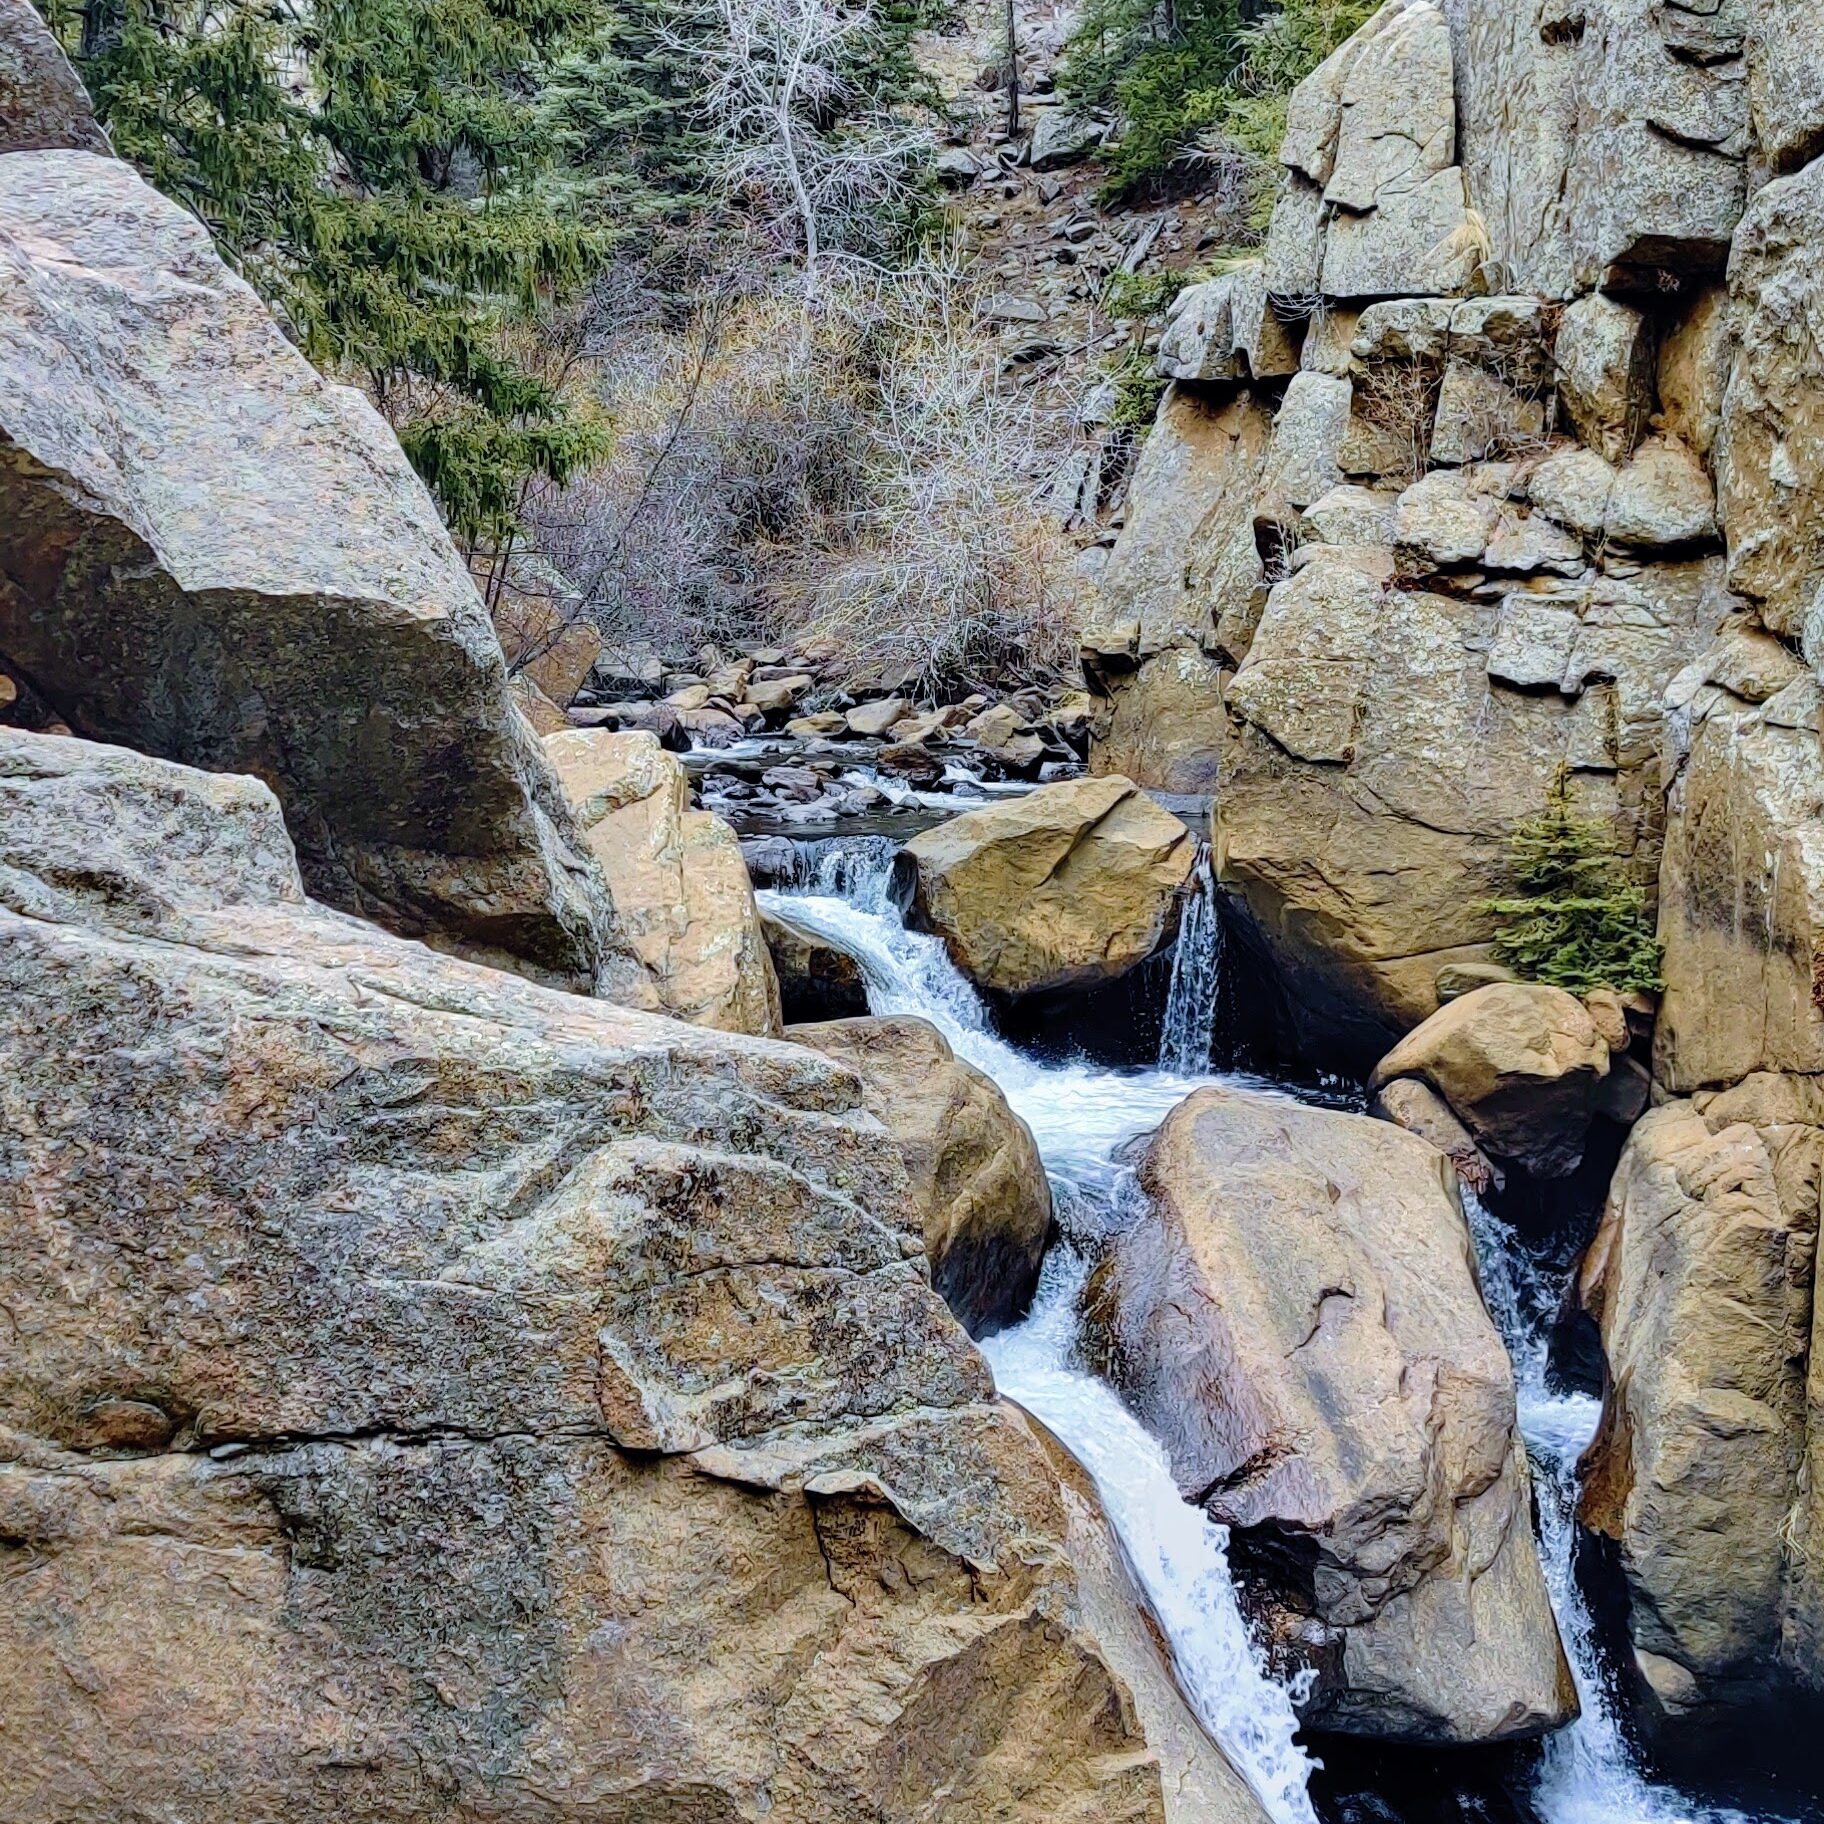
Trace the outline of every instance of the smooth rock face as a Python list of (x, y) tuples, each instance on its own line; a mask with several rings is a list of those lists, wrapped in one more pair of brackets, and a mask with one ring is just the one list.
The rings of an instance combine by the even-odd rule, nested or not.
[(255, 772), (280, 794), (312, 893), (350, 911), (577, 987), (636, 993), (637, 972), (609, 935), (607, 897), (534, 735), (512, 703), (499, 647), (470, 579), (390, 431), (357, 392), (323, 382), (216, 254), (203, 227), (116, 161), (76, 151), (15, 152), (0, 160), (0, 653), (75, 730), (213, 770)]
[(1581, 1297), (1600, 1327), (1609, 1376), (1602, 1427), (1584, 1462), (1583, 1523), (1617, 1541), (1630, 1600), (1630, 1627), (1638, 1665), (1666, 1714), (1764, 1695), (1779, 1660), (1786, 1567), (1782, 1550), (1804, 1445), (1804, 1358), (1809, 1339), (1808, 1295), (1824, 1137), (1815, 1127), (1767, 1120), (1779, 1079), (1755, 1078), (1741, 1089), (1652, 1109), (1634, 1127), (1616, 1171), (1601, 1227), (1582, 1268)]
[(0, 154), (64, 147), (103, 154), (109, 151), (107, 138), (95, 120), (88, 97), (61, 48), (29, 0), (0, 0)]
[[(1169, 387), (1137, 463), (1126, 521), (1103, 571), (1095, 613), (1083, 639), (1086, 652), (1116, 662), (1142, 660), (1176, 643), (1197, 644), (1209, 638), (1222, 615), (1243, 605), (1259, 574), (1251, 537), (1253, 493), (1273, 429), (1272, 410), (1247, 394), (1216, 401), (1189, 388)], [(1230, 578), (1225, 564), (1238, 533), (1246, 535), (1253, 574)]]
[[(1405, 1741), (1460, 1743), (1531, 1735), (1566, 1720), (1576, 1707), (1532, 1540), (1525, 1455), (1516, 1438), (1511, 1367), (1478, 1294), (1452, 1168), (1437, 1151), (1386, 1123), (1229, 1088), (1208, 1088), (1182, 1102), (1147, 1145), (1137, 1168), (1151, 1208), (1121, 1235), (1092, 1277), (1087, 1314), (1128, 1398), (1169, 1449), (1180, 1486), (1235, 1530), (1235, 1558), (1253, 1566), (1245, 1585), (1278, 1643), (1315, 1660), (1319, 1677), (1305, 1717), (1312, 1727)], [(1308, 1577), (1275, 1579), (1272, 1565), (1310, 1561)]]
[[(390, 1824), (456, 1815), (624, 1824), (665, 1816), (823, 1824), (832, 1819), (1163, 1820), (1159, 1775), (1127, 1696), (1082, 1623), (1070, 1542), (1087, 1522), (929, 1284), (899, 1150), (860, 1103), (858, 1079), (801, 1047), (708, 1032), (548, 990), (398, 940), (306, 901), (274, 800), (263, 787), (80, 742), (0, 736), (0, 1017), (10, 1118), (0, 1136), (7, 1233), (0, 1298), (19, 1327), (0, 1367), (6, 1604), (0, 1610), (0, 1813), (88, 1823), (177, 1812), (198, 1824), (335, 1815)], [(1224, 1820), (1259, 1818), (1234, 1792)]]
[(863, 1080), (867, 1102), (902, 1149), (921, 1221), (933, 1284), (972, 1335), (987, 1334), (1019, 1319), (1030, 1303), (1053, 1214), (1049, 1184), (1032, 1135), (990, 1078), (954, 1054), (940, 1032), (927, 1021), (905, 1017), (851, 1019), (792, 1027), (786, 1036), (853, 1068)]
[(1582, 1002), (1561, 988), (1542, 983), (1491, 983), (1450, 1001), (1410, 1033), (1379, 1062), (1369, 1081), (1375, 1091), (1402, 1077), (1420, 1078), (1437, 1091), (1487, 1152), (1542, 1176), (1568, 1175), (1580, 1161), (1600, 1082), (1610, 1071), (1610, 1049)]
[(1816, 602), (1824, 577), (1824, 397), (1816, 380), (1824, 360), (1824, 327), (1818, 322), (1817, 299), (1824, 294), (1824, 165), (1814, 162), (1796, 176), (1770, 183), (1756, 195), (1736, 238), (1728, 270), (1738, 352), (1727, 386), (1715, 458), (1721, 517), (1729, 545), (1731, 587), (1755, 600), (1771, 631), (1803, 640), (1814, 665), (1824, 653), (1824, 621)]
[(1177, 897), (1194, 867), (1196, 844), (1184, 825), (1126, 779), (1111, 776), (1079, 779), (1041, 787), (1020, 798), (968, 812), (910, 840), (895, 865), (909, 879), (912, 916), (942, 938), (954, 964), (978, 987), (1013, 997), (1051, 989), (1079, 988), (1114, 979), (1155, 953), (1176, 925)]
[(1337, 550), (1318, 546), (1312, 560), (1273, 590), (1249, 652), (1225, 690), (1229, 715), (1213, 824), (1218, 877), (1231, 891), (1243, 938), (1271, 963), (1299, 1043), (1366, 1068), (1438, 1006), (1437, 973), (1448, 964), (1486, 960), (1495, 922), (1476, 905), (1509, 891), (1509, 839), (1515, 823), (1539, 810), (1558, 764), (1572, 765), (1585, 811), (1610, 821), (1646, 879), (1656, 870), (1658, 753), (1666, 683), (1706, 642), (1722, 610), (1717, 561), (1643, 569), (1634, 580), (1564, 581), (1551, 596), (1520, 590), (1490, 603), (1395, 584)]
[(574, 729), (546, 737), (546, 749), (614, 898), (617, 926), (648, 974), (653, 999), (642, 1004), (701, 1026), (777, 1037), (781, 1027), (780, 996), (738, 838), (717, 815), (690, 809), (689, 785), (681, 763), (651, 733)]

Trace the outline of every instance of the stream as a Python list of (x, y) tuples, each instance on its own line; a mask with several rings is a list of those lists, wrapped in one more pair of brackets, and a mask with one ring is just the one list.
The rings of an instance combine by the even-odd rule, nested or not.
[[(1089, 1472), (1171, 1650), (1182, 1692), (1276, 1824), (1317, 1824), (1309, 1783), (1316, 1764), (1298, 1740), (1294, 1693), (1275, 1683), (1248, 1632), (1229, 1574), (1227, 1529), (1181, 1498), (1164, 1451), (1108, 1385), (1078, 1365), (1077, 1312), (1090, 1250), (1122, 1226), (1140, 1193), (1118, 1155), (1125, 1143), (1152, 1130), (1198, 1084), (1218, 1080), (1272, 1096), (1291, 1093), (1261, 1078), (1210, 1070), (1222, 933), (1206, 857), (1185, 909), (1166, 1010), (1159, 1068), (1117, 1072), (1078, 1062), (1040, 1063), (995, 1035), (985, 1006), (933, 937), (906, 930), (887, 893), (895, 841), (876, 836), (806, 845), (793, 884), (758, 895), (767, 912), (848, 952), (862, 968), (872, 1014), (921, 1016), (939, 1029), (958, 1055), (994, 1079), (1034, 1135), (1052, 1184), (1060, 1237), (1047, 1256), (1031, 1312), (1021, 1324), (981, 1343), (1001, 1392), (1036, 1415)], [(1594, 1432), (1600, 1403), (1586, 1395), (1554, 1392), (1548, 1377), (1549, 1329), (1564, 1288), (1539, 1271), (1504, 1225), (1467, 1191), (1463, 1197), (1489, 1308), (1514, 1361), (1519, 1421), (1534, 1472), (1541, 1561), (1583, 1708), (1581, 1720), (1547, 1738), (1525, 1803), (1543, 1824), (1777, 1824), (1748, 1813), (1696, 1804), (1643, 1774), (1622, 1726), (1619, 1702), (1597, 1646), (1595, 1623), (1574, 1575), (1576, 1460)]]

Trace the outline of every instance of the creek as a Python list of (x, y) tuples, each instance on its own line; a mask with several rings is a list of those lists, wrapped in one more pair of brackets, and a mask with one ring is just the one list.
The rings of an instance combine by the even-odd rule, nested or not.
[[(861, 966), (873, 1015), (918, 1015), (937, 1027), (958, 1055), (994, 1079), (1034, 1136), (1053, 1187), (1058, 1229), (1027, 1319), (982, 1343), (1001, 1392), (1035, 1414), (1090, 1474), (1172, 1654), (1180, 1689), (1276, 1824), (1315, 1824), (1321, 1812), (1314, 1795), (1323, 1747), (1299, 1737), (1294, 1692), (1275, 1683), (1244, 1619), (1229, 1572), (1227, 1529), (1181, 1498), (1163, 1448), (1078, 1356), (1078, 1303), (1093, 1251), (1129, 1219), (1141, 1194), (1120, 1154), (1201, 1083), (1222, 1081), (1274, 1096), (1296, 1093), (1259, 1077), (1210, 1069), (1221, 965), (1221, 921), (1205, 856), (1184, 909), (1156, 1068), (1117, 1071), (1070, 1059), (1042, 1062), (998, 1036), (983, 1001), (952, 965), (937, 938), (906, 929), (888, 894), (894, 840), (876, 835), (803, 844), (790, 882), (758, 895), (767, 912), (847, 952)], [(1463, 1197), (1488, 1306), (1514, 1361), (1518, 1415), (1534, 1476), (1540, 1557), (1583, 1709), (1580, 1720), (1550, 1736), (1519, 1777), (1511, 1809), (1542, 1824), (1780, 1824), (1771, 1815), (1693, 1802), (1642, 1770), (1576, 1569), (1575, 1463), (1594, 1431), (1600, 1403), (1586, 1394), (1554, 1390), (1549, 1343), (1565, 1285), (1468, 1191)], [(1400, 1798), (1330, 1790), (1325, 1824), (1406, 1817)], [(1432, 1815), (1487, 1816), (1485, 1795), (1470, 1791), (1459, 1804), (1425, 1807)]]

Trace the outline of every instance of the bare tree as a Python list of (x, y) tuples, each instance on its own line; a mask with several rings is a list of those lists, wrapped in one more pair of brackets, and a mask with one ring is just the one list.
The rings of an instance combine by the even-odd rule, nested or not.
[(725, 194), (773, 223), (782, 242), (796, 251), (802, 276), (798, 358), (808, 358), (814, 321), (828, 296), (834, 268), (879, 265), (883, 225), (910, 200), (918, 162), (931, 146), (929, 130), (884, 106), (867, 92), (856, 73), (878, 47), (879, 33), (869, 10), (829, 0), (711, 0), (675, 47), (696, 57), (707, 73), (700, 103), (717, 145), (718, 181)]

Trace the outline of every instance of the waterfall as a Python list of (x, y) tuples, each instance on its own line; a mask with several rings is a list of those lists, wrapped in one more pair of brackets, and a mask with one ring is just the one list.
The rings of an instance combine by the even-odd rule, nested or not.
[[(1000, 1390), (1032, 1412), (1064, 1443), (1088, 1473), (1171, 1650), (1179, 1687), (1204, 1726), (1276, 1824), (1317, 1824), (1307, 1789), (1310, 1763), (1294, 1740), (1298, 1722), (1290, 1694), (1268, 1676), (1264, 1656), (1249, 1636), (1229, 1574), (1226, 1529), (1181, 1497), (1164, 1450), (1104, 1382), (1082, 1370), (1077, 1360), (1078, 1303), (1087, 1263), (1070, 1238), (1094, 1239), (1127, 1220), (1137, 1191), (1117, 1155), (1123, 1143), (1154, 1128), (1197, 1081), (1169, 1070), (1119, 1074), (1078, 1064), (1041, 1066), (994, 1035), (980, 1000), (932, 936), (906, 930), (886, 900), (889, 854), (855, 850), (840, 862), (825, 853), (806, 887), (758, 895), (767, 911), (845, 950), (860, 965), (875, 1015), (916, 1014), (938, 1027), (957, 1054), (993, 1078), (1032, 1131), (1046, 1165), (1065, 1239), (1048, 1254), (1034, 1306), (1026, 1321), (983, 1345)], [(839, 879), (844, 895), (818, 890)]]
[(1462, 1200), (1478, 1259), (1484, 1297), (1514, 1363), (1518, 1417), (1534, 1476), (1541, 1564), (1582, 1708), (1580, 1720), (1546, 1739), (1533, 1803), (1545, 1824), (1747, 1824), (1741, 1812), (1693, 1805), (1670, 1787), (1653, 1785), (1641, 1772), (1620, 1724), (1621, 1706), (1597, 1649), (1594, 1621), (1574, 1575), (1578, 1459), (1595, 1433), (1601, 1403), (1586, 1395), (1553, 1393), (1548, 1383), (1549, 1334), (1561, 1290), (1548, 1283), (1514, 1237), (1466, 1186)]
[(1200, 843), (1197, 863), (1183, 901), (1159, 1052), (1161, 1068), (1189, 1076), (1210, 1070), (1222, 961), (1222, 932), (1210, 848)]
[[(1033, 1132), (1052, 1182), (1063, 1240), (1050, 1251), (1028, 1320), (982, 1345), (1002, 1391), (1047, 1424), (1089, 1473), (1171, 1651), (1181, 1690), (1276, 1824), (1315, 1824), (1291, 1694), (1273, 1682), (1240, 1612), (1228, 1571), (1226, 1530), (1180, 1496), (1164, 1451), (1107, 1385), (1081, 1368), (1077, 1317), (1088, 1248), (1130, 1219), (1136, 1188), (1119, 1155), (1125, 1142), (1152, 1130), (1206, 1073), (1219, 958), (1214, 896), (1204, 860), (1185, 912), (1159, 1069), (1116, 1073), (1076, 1063), (1042, 1066), (995, 1035), (981, 1001), (932, 936), (906, 931), (887, 898), (893, 842), (874, 838), (819, 843), (793, 872), (793, 888), (759, 894), (767, 910), (847, 951), (861, 965), (873, 1013), (919, 1015), (939, 1028), (957, 1054), (993, 1078)], [(1586, 1396), (1553, 1393), (1547, 1377), (1550, 1328), (1563, 1288), (1542, 1274), (1504, 1226), (1467, 1190), (1463, 1196), (1486, 1302), (1514, 1360), (1519, 1422), (1535, 1477), (1541, 1562), (1583, 1709), (1579, 1722), (1547, 1738), (1531, 1803), (1542, 1824), (1750, 1824), (1742, 1813), (1697, 1805), (1643, 1775), (1621, 1727), (1622, 1708), (1598, 1653), (1593, 1620), (1573, 1574), (1577, 1459), (1594, 1432), (1599, 1404)], [(1268, 1094), (1274, 1086), (1230, 1076)]]

